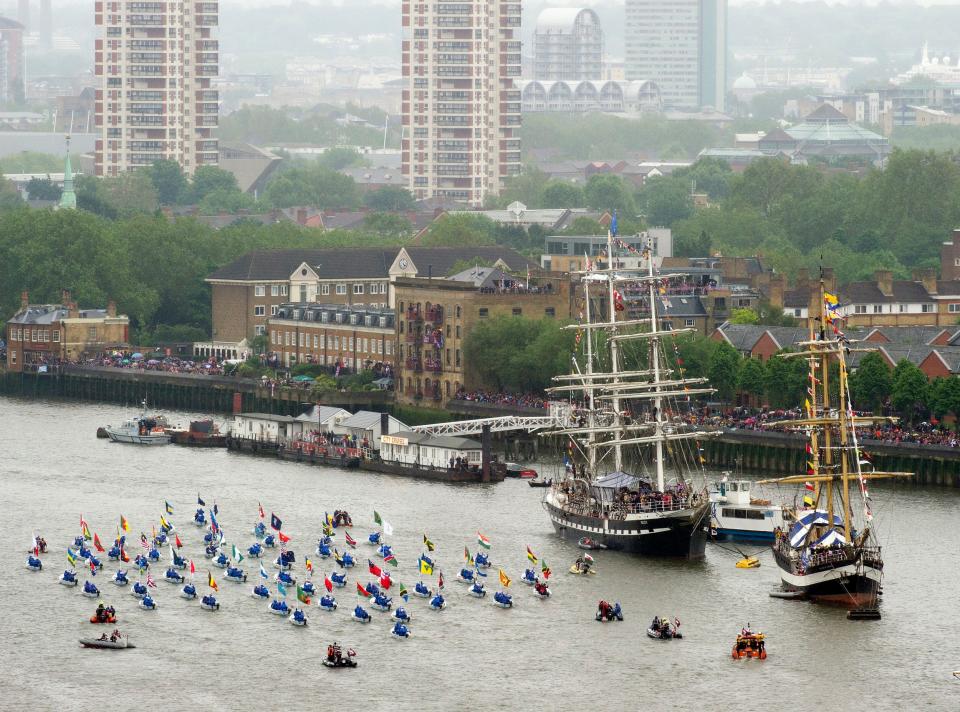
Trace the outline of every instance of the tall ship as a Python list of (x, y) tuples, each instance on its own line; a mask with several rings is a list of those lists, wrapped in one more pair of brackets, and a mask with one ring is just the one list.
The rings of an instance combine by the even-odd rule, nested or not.
[(803, 485), (804, 489), (803, 506), (786, 512), (784, 529), (776, 531), (773, 551), (784, 589), (811, 599), (857, 607), (875, 608), (883, 573), (882, 551), (874, 529), (872, 507), (868, 484), (870, 480), (911, 476), (911, 473), (875, 471), (860, 447), (856, 429), (893, 418), (856, 415), (853, 409), (849, 391), (847, 358), (852, 346), (840, 328), (837, 298), (826, 292), (821, 278), (819, 290), (818, 309), (812, 307), (808, 340), (800, 344), (802, 351), (784, 355), (793, 358), (805, 358), (809, 365), (809, 382), (801, 419), (777, 421), (770, 426), (801, 432), (806, 436), (807, 474), (761, 481), (757, 484)]
[[(638, 252), (608, 232), (604, 264), (592, 265), (588, 255), (586, 269), (580, 272), (583, 288), (582, 310), (577, 323), (566, 327), (577, 331), (571, 373), (555, 377), (557, 385), (548, 389), (555, 399), (568, 398), (567, 403), (554, 402), (551, 407), (570, 409), (557, 421), (565, 424), (542, 434), (566, 438), (565, 473), (554, 479), (542, 502), (552, 523), (561, 535), (579, 537), (598, 547), (644, 555), (702, 558), (709, 534), (710, 507), (698, 441), (711, 435), (686, 422), (691, 396), (713, 392), (704, 379), (685, 377), (673, 337), (695, 329), (676, 329), (661, 316), (661, 305), (670, 298), (670, 283), (687, 275), (662, 276), (655, 271), (652, 244), (647, 239), (639, 256), (618, 258), (617, 252)], [(635, 318), (627, 311), (624, 293), (633, 299)], [(623, 267), (632, 260), (635, 269)]]

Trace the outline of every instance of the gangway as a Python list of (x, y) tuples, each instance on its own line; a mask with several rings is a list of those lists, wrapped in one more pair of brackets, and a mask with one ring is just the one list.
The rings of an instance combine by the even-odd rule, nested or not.
[(543, 416), (521, 416), (513, 415), (413, 426), (409, 427), (410, 431), (440, 436), (459, 436), (480, 434), (488, 427), (490, 432), (503, 432), (520, 430), (530, 432), (548, 428), (568, 427), (571, 423), (571, 409), (568, 403), (557, 401), (550, 401), (547, 414)]

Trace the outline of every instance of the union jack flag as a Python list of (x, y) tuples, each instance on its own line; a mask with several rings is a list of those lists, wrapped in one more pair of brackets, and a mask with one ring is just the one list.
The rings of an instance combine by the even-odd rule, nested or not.
[(149, 572), (147, 573), (146, 584), (147, 586), (152, 588), (156, 588), (156, 584), (150, 573)]

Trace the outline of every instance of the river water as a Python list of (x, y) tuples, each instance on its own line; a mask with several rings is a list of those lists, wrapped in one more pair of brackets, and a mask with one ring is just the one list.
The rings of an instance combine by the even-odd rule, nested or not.
[[(872, 485), (886, 562), (881, 622), (850, 622), (839, 609), (767, 597), (779, 578), (769, 553), (757, 570), (736, 570), (737, 554), (711, 545), (703, 562), (649, 560), (595, 551), (599, 575), (583, 579), (565, 573), (579, 550), (556, 537), (540, 504), (542, 492), (516, 480), (483, 486), (457, 486), (267, 460), (220, 450), (196, 450), (178, 447), (138, 448), (95, 439), (96, 426), (119, 422), (132, 412), (113, 406), (0, 399), (0, 477), (3, 499), (0, 594), (8, 637), (0, 655), (4, 670), (0, 709), (63, 710), (127, 710), (134, 701), (140, 707), (213, 710), (323, 709), (636, 710), (887, 709), (960, 709), (960, 683), (950, 673), (960, 667), (958, 491)], [(412, 590), (424, 532), (437, 544), (436, 558), (445, 575), (448, 609), (433, 613), (422, 599), (410, 598), (412, 639), (393, 640), (387, 615), (371, 610), (375, 622), (363, 627), (350, 620), (356, 580), (369, 581), (365, 566), (352, 570), (346, 589), (337, 589), (340, 610), (330, 615), (311, 607), (308, 628), (295, 628), (249, 596), (251, 584), (220, 583), (222, 609), (214, 614), (178, 597), (178, 587), (160, 580), (165, 566), (156, 567), (158, 611), (141, 611), (128, 591), (111, 585), (113, 562), (95, 579), (138, 649), (126, 651), (82, 650), (76, 639), (101, 629), (86, 622), (96, 603), (56, 583), (81, 514), (107, 544), (122, 513), (130, 522), (133, 542), (162, 515), (165, 499), (176, 507), (171, 519), (198, 567), (198, 591), (209, 567), (192, 518), (198, 491), (209, 506), (217, 502), (228, 544), (250, 545), (259, 502), (282, 519), (303, 576), (303, 556), (315, 548), (324, 512), (344, 508), (354, 516), (354, 538), (365, 541), (375, 509), (394, 527), (395, 577)], [(475, 551), (478, 528), (492, 540), (491, 595), (499, 565), (514, 579), (515, 608), (507, 611), (469, 597), (455, 578), (466, 546)], [(542, 602), (520, 581), (527, 544), (551, 565), (553, 598)], [(769, 657), (765, 662), (730, 660), (732, 640), (747, 621), (767, 634)], [(319, 662), (333, 638), (358, 650), (359, 669), (327, 670)], [(685, 639), (671, 642), (648, 640), (643, 631), (654, 614), (680, 618)], [(28, 539), (36, 528), (51, 545), (42, 573), (23, 568)], [(620, 600), (626, 620), (598, 625), (593, 619), (598, 599)], [(373, 548), (360, 543), (357, 559), (373, 558)], [(243, 561), (253, 583), (257, 562)], [(311, 555), (321, 572), (332, 566)]]

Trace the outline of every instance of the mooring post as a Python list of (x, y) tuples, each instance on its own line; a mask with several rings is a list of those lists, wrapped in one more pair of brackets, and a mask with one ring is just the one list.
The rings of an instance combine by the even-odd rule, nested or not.
[(489, 423), (482, 426), (481, 443), (482, 470), (481, 477), (481, 482), (490, 482), (490, 472), (492, 448), (492, 436)]

